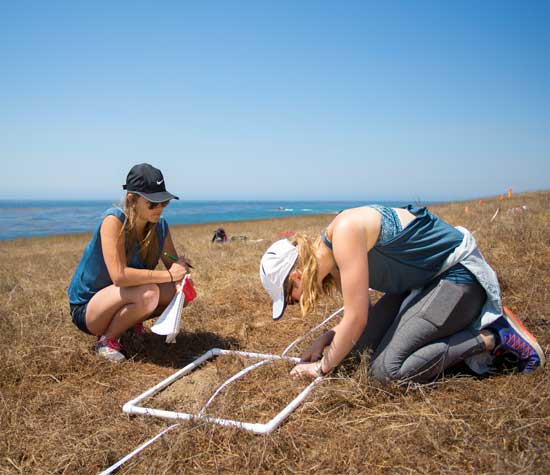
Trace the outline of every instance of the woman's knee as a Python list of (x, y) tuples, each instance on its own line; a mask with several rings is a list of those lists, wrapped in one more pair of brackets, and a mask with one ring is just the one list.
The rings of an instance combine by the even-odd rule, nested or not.
[(159, 304), (160, 292), (158, 285), (154, 284), (146, 284), (138, 287), (136, 290), (138, 290), (138, 298), (136, 303), (141, 307), (145, 313), (150, 313), (154, 311)]
[[(404, 382), (410, 382), (423, 383), (431, 381), (441, 374), (447, 366), (447, 358), (448, 344), (444, 341), (438, 341), (421, 348), (401, 361), (394, 360), (394, 364), (389, 364), (382, 354), (373, 360), (371, 364), (370, 374), (372, 378), (383, 383), (395, 382), (399, 381)], [(391, 355), (389, 355), (389, 359), (391, 362)]]
[(386, 363), (382, 355), (378, 355), (380, 356), (372, 360), (370, 365), (369, 372), (370, 377), (379, 382), (384, 383), (389, 383), (393, 381), (398, 381), (400, 378), (400, 367), (392, 367)]

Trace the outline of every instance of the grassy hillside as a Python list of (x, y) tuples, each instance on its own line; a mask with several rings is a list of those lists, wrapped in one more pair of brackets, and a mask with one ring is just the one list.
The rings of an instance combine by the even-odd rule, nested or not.
[[(78, 331), (70, 321), (66, 290), (89, 235), (75, 235), (0, 242), (0, 473), (98, 473), (170, 424), (164, 420), (139, 416), (130, 418), (123, 414), (120, 406), (212, 347), (276, 353), (342, 305), (339, 298), (328, 299), (306, 322), (300, 316), (296, 305), (279, 322), (270, 321), (270, 303), (258, 280), (258, 262), (268, 245), (289, 230), (316, 235), (331, 219), (330, 215), (244, 222), (179, 226), (172, 230), (179, 251), (183, 247), (195, 266), (193, 276), (198, 297), (184, 312), (181, 332), (175, 345), (166, 345), (161, 338), (149, 333), (141, 338), (130, 337), (122, 340), (131, 360), (119, 365), (97, 359), (91, 350), (94, 339)], [(550, 372), (546, 369), (531, 375), (503, 374), (481, 379), (459, 372), (428, 386), (381, 386), (365, 377), (365, 361), (348, 363), (315, 389), (309, 399), (271, 436), (258, 436), (232, 429), (201, 424), (184, 423), (123, 467), (120, 473), (469, 473), (550, 473)], [(550, 348), (550, 191), (519, 195), (502, 201), (495, 198), (430, 207), (432, 211), (455, 225), (462, 225), (474, 232), (482, 251), (499, 276), (505, 304), (522, 317), (548, 353)], [(290, 380), (286, 363), (262, 367), (228, 389), (208, 410), (208, 414), (262, 422), (275, 415), (305, 384)], [(219, 359), (204, 367), (202, 375), (158, 397), (158, 407), (191, 410), (202, 405), (214, 387), (246, 363), (235, 358)], [(230, 235), (246, 235), (249, 240), (211, 245), (212, 231), (221, 224)], [(291, 353), (298, 356), (307, 340)], [(513, 209), (525, 205), (523, 213)]]

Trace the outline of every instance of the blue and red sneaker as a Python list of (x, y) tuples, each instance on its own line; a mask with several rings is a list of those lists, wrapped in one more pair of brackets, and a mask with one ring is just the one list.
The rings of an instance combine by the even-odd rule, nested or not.
[(513, 356), (517, 363), (517, 367), (520, 372), (529, 373), (540, 367), (541, 369), (545, 364), (545, 357), (542, 349), (535, 338), (509, 308), (503, 307), (504, 312), (502, 317), (497, 320), (494, 324), (494, 329), (498, 334), (499, 341), (493, 352), (496, 356), (503, 355)]

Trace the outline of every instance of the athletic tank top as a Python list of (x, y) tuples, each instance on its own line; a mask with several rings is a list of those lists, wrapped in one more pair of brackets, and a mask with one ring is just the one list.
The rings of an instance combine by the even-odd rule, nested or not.
[[(449, 224), (429, 212), (425, 207), (419, 208), (410, 205), (405, 208), (416, 217), (402, 230), (400, 223), (396, 224), (395, 217), (398, 213), (382, 213), (379, 205), (371, 206), (382, 214), (381, 232), (376, 244), (368, 253), (369, 276), (369, 287), (379, 291), (389, 293), (401, 293), (416, 288), (422, 288), (433, 280), (449, 254), (462, 242), (463, 237), (462, 233)], [(442, 274), (441, 278), (460, 283), (472, 283), (476, 281), (475, 277), (461, 264), (457, 264)], [(332, 244), (323, 232), (321, 238), (326, 245), (332, 249)]]
[[(125, 219), (125, 214), (120, 208), (110, 208), (102, 215), (101, 220), (85, 249), (82, 257), (75, 271), (68, 289), (69, 302), (72, 304), (82, 304), (86, 303), (100, 290), (112, 284), (104, 259), (101, 246), (101, 242), (100, 229), (104, 219), (108, 216), (116, 216), (123, 224)], [(168, 230), (168, 224), (162, 216), (156, 226), (158, 242), (158, 253), (159, 259)], [(146, 269), (145, 264), (139, 255), (139, 244), (136, 242), (131, 252), (128, 266), (137, 269)]]

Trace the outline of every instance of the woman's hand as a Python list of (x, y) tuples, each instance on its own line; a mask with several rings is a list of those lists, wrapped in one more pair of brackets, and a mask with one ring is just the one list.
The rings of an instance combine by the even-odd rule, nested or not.
[(290, 375), (293, 379), (305, 378), (312, 379), (321, 376), (320, 365), (320, 360), (319, 362), (307, 363), (299, 363), (291, 370)]
[(172, 278), (173, 282), (181, 282), (187, 273), (187, 268), (183, 265), (178, 261), (179, 262), (175, 262), (169, 267), (169, 272)]
[(330, 345), (334, 337), (334, 331), (329, 330), (318, 337), (311, 345), (307, 350), (302, 353), (301, 358), (301, 363), (313, 362), (318, 361), (322, 357), (324, 348), (329, 345)]
[(187, 270), (189, 269), (193, 269), (192, 263), (189, 258), (185, 257), (187, 256), (181, 256), (183, 257), (179, 257), (178, 262), (179, 263), (184, 266)]

